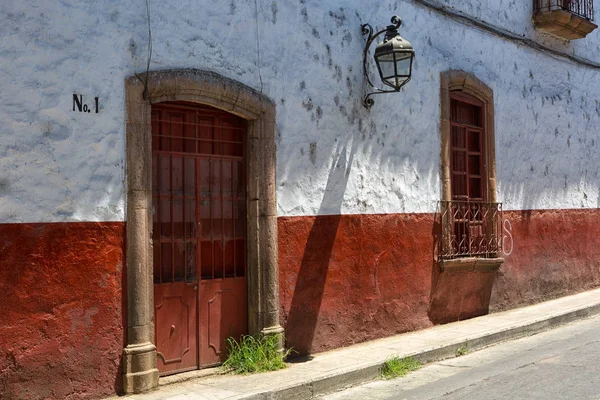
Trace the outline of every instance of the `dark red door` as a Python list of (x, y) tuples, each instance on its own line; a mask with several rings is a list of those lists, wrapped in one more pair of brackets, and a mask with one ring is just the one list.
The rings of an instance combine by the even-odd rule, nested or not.
[(155, 298), (155, 329), (159, 371), (164, 375), (217, 364), (223, 361), (225, 356), (225, 339), (231, 336), (236, 338), (247, 331), (246, 266), (246, 202), (244, 157), (246, 129), (245, 120), (213, 108), (184, 103), (161, 103), (152, 107), (154, 288)]

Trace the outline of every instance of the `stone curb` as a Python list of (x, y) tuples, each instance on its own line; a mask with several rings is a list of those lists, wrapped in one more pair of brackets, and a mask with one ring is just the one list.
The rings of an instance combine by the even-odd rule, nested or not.
[[(577, 320), (600, 314), (600, 303), (548, 316), (536, 321), (530, 322), (520, 325), (502, 329), (479, 336), (462, 338), (456, 342), (414, 353), (398, 354), (399, 358), (412, 356), (424, 364), (455, 357), (458, 349), (466, 347), (470, 350), (478, 350), (502, 342), (536, 334)], [(288, 386), (270, 389), (262, 392), (239, 396), (235, 400), (293, 400), (308, 399), (360, 384), (377, 378), (384, 364), (382, 361), (368, 365), (364, 364), (357, 368), (335, 373), (331, 375)]]

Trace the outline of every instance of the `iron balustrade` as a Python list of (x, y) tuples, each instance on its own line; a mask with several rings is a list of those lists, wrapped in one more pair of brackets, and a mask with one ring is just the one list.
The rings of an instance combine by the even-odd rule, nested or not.
[(564, 10), (593, 22), (594, 17), (593, 4), (593, 0), (534, 0), (534, 13), (539, 13), (550, 12), (560, 10)]
[(442, 230), (439, 242), (439, 259), (450, 259), (467, 257), (496, 258), (502, 253), (502, 203), (496, 203), (477, 201), (453, 201), (440, 201), (441, 228)]

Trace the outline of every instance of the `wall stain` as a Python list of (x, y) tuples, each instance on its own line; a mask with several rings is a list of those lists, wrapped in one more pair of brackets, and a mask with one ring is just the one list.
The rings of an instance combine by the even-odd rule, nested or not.
[(302, 16), (303, 22), (307, 23), (308, 21), (308, 17), (307, 8), (305, 7), (303, 7), (300, 12), (301, 16)]
[(310, 145), (310, 152), (309, 156), (311, 161), (313, 165), (316, 165), (316, 159), (317, 143), (315, 142), (311, 142)]
[(271, 5), (272, 21), (273, 24), (276, 24), (277, 18), (278, 9), (276, 1), (273, 1)]

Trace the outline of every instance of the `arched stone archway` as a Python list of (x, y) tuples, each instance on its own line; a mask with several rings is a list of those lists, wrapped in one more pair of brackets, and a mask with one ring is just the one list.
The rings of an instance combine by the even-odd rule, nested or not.
[(156, 348), (154, 342), (154, 330), (152, 250), (152, 183), (151, 104), (169, 101), (187, 101), (209, 105), (239, 116), (248, 121), (247, 156), (247, 197), (248, 319), (248, 331), (252, 334), (258, 333), (279, 335), (282, 347), (283, 329), (279, 323), (278, 269), (277, 258), (277, 208), (275, 178), (276, 164), (275, 133), (275, 104), (253, 89), (212, 72), (190, 69), (156, 71), (127, 78), (125, 82), (126, 112), (126, 157), (127, 207), (126, 212), (127, 248), (127, 339), (123, 354), (123, 388), (126, 393), (142, 392), (158, 385), (158, 371), (156, 367)]

